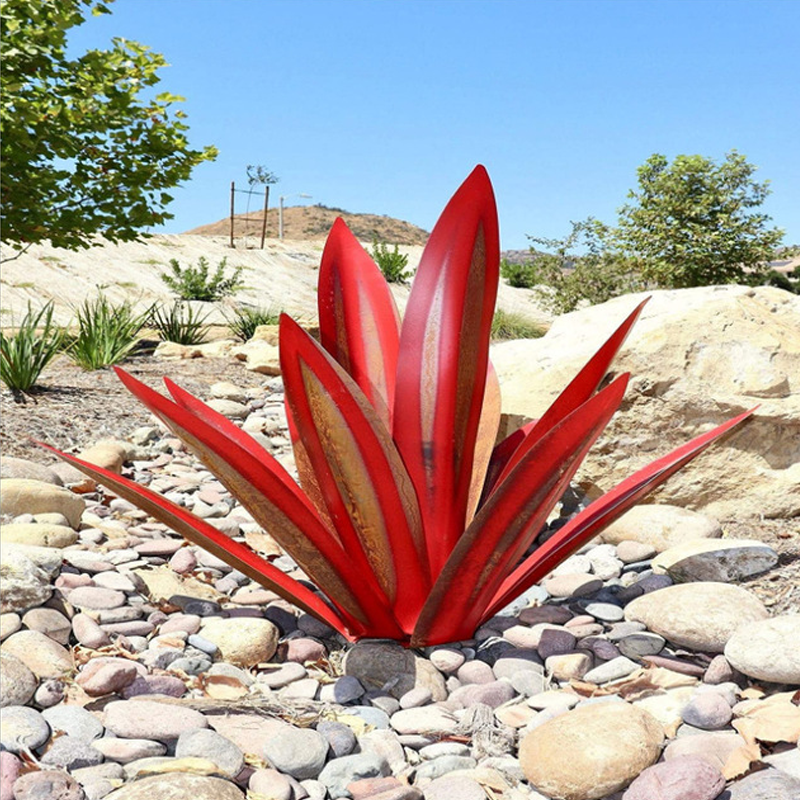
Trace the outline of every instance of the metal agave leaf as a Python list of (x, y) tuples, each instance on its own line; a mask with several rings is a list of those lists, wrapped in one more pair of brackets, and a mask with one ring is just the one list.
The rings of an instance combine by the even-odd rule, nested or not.
[(485, 168), (478, 166), (447, 205), (423, 253), (402, 324), (384, 277), (341, 219), (334, 224), (323, 255), (319, 281), (320, 345), (285, 314), (280, 323), (280, 349), (288, 416), (302, 490), (272, 456), (234, 424), (166, 379), (170, 400), (117, 369), (123, 383), (191, 449), (296, 561), (321, 591), (315, 593), (248, 549), (154, 492), (69, 455), (61, 456), (186, 537), (328, 624), (350, 640), (368, 637), (392, 638), (412, 647), (469, 638), (480, 625), (719, 437), (753, 413), (747, 411), (644, 468), (592, 504), (526, 557), (535, 538), (587, 453), (621, 403), (629, 375), (622, 375), (598, 392), (611, 362), (645, 304), (638, 305), (543, 415), (495, 446), (500, 414), (499, 384), (489, 361), (489, 339), (498, 283), (499, 239), (493, 191)]

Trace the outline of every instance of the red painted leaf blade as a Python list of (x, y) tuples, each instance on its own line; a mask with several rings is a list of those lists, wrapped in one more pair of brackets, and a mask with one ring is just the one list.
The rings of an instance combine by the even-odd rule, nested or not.
[[(635, 308), (561, 393), (537, 422), (528, 426), (528, 431), (511, 455), (496, 480), (496, 484), (503, 481), (540, 437), (594, 394), (607, 372), (610, 365), (650, 297), (647, 297)], [(498, 445), (500, 452), (504, 452), (505, 441)], [(507, 444), (505, 450), (511, 449)]]
[(393, 435), (420, 499), (433, 575), (438, 573), (465, 528), (475, 447), (486, 380), (490, 332), (499, 275), (499, 240), (496, 208), (491, 184), (484, 168), (480, 166), (473, 171), (446, 206), (429, 239), (416, 274), (402, 325), (398, 364)]
[(294, 422), (331, 518), (336, 526), (341, 541), (362, 581), (374, 581), (383, 593), (404, 630), (409, 633), (430, 586), (421, 518), (414, 488), (388, 431), (357, 384), (330, 355), (285, 314), (281, 319), (281, 365), (286, 395)]
[(184, 537), (242, 572), (263, 586), (274, 591), (285, 599), (334, 628), (350, 639), (362, 634), (363, 628), (357, 621), (346, 615), (341, 617), (320, 598), (301, 583), (291, 578), (243, 544), (231, 539), (203, 520), (158, 494), (114, 473), (42, 444), (46, 448), (94, 479), (111, 489), (116, 494), (134, 504)]
[(359, 579), (350, 558), (322, 524), (308, 500), (293, 482), (287, 483), (280, 473), (285, 472), (276, 460), (268, 466), (211, 425), (121, 370), (116, 371), (127, 388), (172, 430), (197, 455), (253, 516), (297, 562), (306, 573), (333, 602), (368, 628), (380, 631), (382, 635), (396, 635), (398, 629), (388, 609), (379, 600), (369, 583)]
[(573, 552), (702, 452), (716, 440), (744, 421), (754, 412), (755, 408), (737, 416), (708, 432), (697, 437), (633, 474), (597, 500), (570, 521), (515, 569), (501, 585), (483, 619), (490, 617), (546, 575)]
[(629, 376), (623, 375), (552, 428), (526, 454), (517, 467), (497, 489), (459, 541), (440, 575), (420, 616), (412, 643), (418, 645), (463, 639), (471, 636), (504, 578), (520, 559), (563, 492), (588, 451), (602, 432), (621, 403)]
[(329, 234), (321, 261), (318, 290), (320, 337), (322, 345), (357, 383), (377, 411), (379, 418), (390, 428), (394, 399), (400, 320), (394, 299), (380, 270), (352, 233), (342, 218), (337, 218)]

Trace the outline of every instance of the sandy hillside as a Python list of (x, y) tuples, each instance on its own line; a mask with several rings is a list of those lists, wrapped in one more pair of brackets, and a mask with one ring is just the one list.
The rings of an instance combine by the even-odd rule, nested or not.
[[(428, 232), (410, 223), (387, 216), (349, 213), (340, 209), (313, 205), (307, 206), (285, 207), (283, 212), (284, 238), (295, 240), (324, 240), (337, 217), (341, 216), (360, 240), (370, 243), (375, 239), (394, 245), (423, 245), (428, 240)], [(248, 213), (237, 213), (234, 218), (234, 237), (248, 237), (254, 245), (260, 242), (264, 208)], [(185, 232), (192, 235), (221, 236), (230, 237), (230, 217)], [(269, 208), (267, 215), (266, 238), (278, 238), (278, 208)]]
[[(282, 309), (297, 317), (312, 320), (316, 315), (316, 284), (324, 241), (268, 240), (264, 250), (245, 248), (245, 240), (238, 240), (236, 249), (231, 249), (226, 236), (182, 235), (157, 235), (143, 242), (115, 244), (102, 242), (100, 246), (73, 252), (43, 244), (31, 247), (23, 256), (2, 264), (0, 322), (6, 328), (22, 317), (29, 302), (36, 308), (51, 299), (55, 301), (55, 319), (58, 324), (68, 324), (74, 317), (73, 308), (100, 291), (113, 301), (132, 300), (139, 308), (175, 298), (160, 278), (173, 257), (183, 266), (194, 264), (204, 255), (213, 269), (224, 257), (229, 267), (242, 266), (245, 287), (234, 295), (237, 302)], [(499, 304), (504, 310), (521, 312), (535, 321), (547, 322), (551, 317), (539, 308), (530, 290), (514, 289), (501, 282)], [(409, 267), (416, 268), (423, 250), (422, 245), (401, 245), (399, 250), (409, 255)], [(410, 286), (392, 286), (399, 308), (404, 308)], [(223, 311), (214, 305), (210, 322), (224, 323)]]

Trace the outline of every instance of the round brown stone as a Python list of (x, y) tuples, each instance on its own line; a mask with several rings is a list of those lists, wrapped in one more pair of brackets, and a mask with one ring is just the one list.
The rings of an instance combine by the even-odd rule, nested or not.
[(662, 725), (649, 713), (623, 702), (608, 702), (580, 707), (546, 722), (523, 737), (520, 744), (519, 759), (524, 775), (537, 790), (556, 800), (596, 800), (624, 788), (642, 771), (657, 761), (664, 736)]

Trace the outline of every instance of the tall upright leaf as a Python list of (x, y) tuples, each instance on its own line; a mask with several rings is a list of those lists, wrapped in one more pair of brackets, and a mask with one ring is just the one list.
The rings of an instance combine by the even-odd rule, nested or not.
[(393, 435), (419, 496), (427, 538), (432, 571), (438, 573), (463, 531), (467, 514), (475, 448), (486, 381), (490, 332), (499, 276), (499, 238), (495, 201), (487, 173), (481, 165), (472, 172), (447, 205), (429, 238), (415, 277), (401, 329)]

